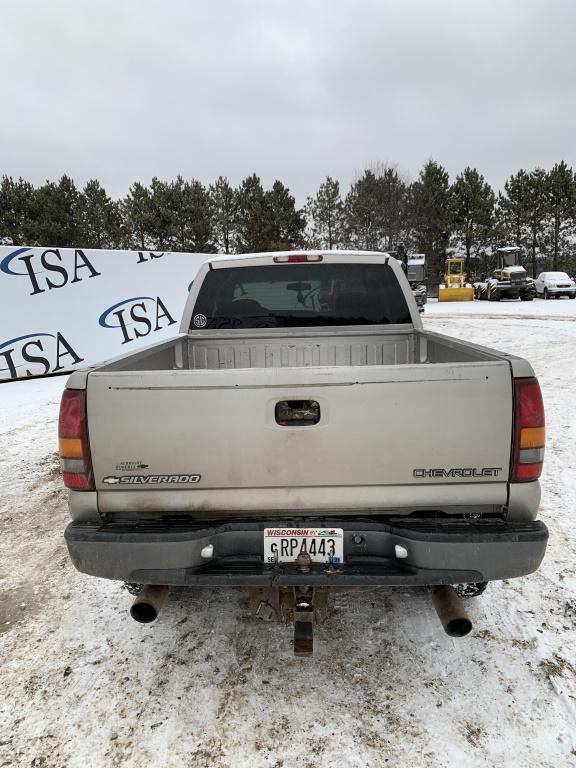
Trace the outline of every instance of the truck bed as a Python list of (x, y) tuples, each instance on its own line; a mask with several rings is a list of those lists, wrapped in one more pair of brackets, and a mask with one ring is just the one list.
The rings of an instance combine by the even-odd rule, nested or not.
[(422, 330), (362, 332), (345, 329), (331, 329), (331, 333), (311, 332), (293, 332), (289, 335), (260, 331), (256, 334), (224, 334), (220, 335), (196, 333), (178, 337), (170, 341), (109, 362), (97, 368), (99, 372), (142, 371), (269, 369), (313, 367), (385, 366), (425, 364), (470, 363), (504, 359), (507, 355)]

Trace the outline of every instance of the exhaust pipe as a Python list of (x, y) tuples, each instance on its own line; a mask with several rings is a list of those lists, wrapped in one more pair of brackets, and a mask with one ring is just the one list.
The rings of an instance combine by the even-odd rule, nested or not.
[(169, 595), (170, 587), (163, 585), (145, 585), (141, 592), (136, 597), (130, 609), (130, 614), (133, 619), (141, 623), (150, 623), (156, 620)]
[(446, 585), (431, 586), (431, 594), (432, 602), (444, 629), (447, 634), (452, 637), (464, 637), (472, 630), (472, 623), (466, 612), (463, 602), (452, 586)]

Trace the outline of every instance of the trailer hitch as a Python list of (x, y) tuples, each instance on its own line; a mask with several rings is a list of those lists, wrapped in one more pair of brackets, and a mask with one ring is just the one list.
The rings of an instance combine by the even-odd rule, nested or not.
[(311, 656), (313, 653), (313, 637), (314, 611), (311, 598), (307, 596), (297, 596), (294, 608), (294, 639), (293, 644), (295, 656)]
[(251, 607), (256, 610), (256, 616), (264, 621), (271, 621), (278, 620), (288, 625), (292, 624), (294, 632), (293, 636), (294, 656), (312, 656), (314, 647), (313, 632), (314, 624), (323, 624), (328, 615), (328, 590), (310, 587), (284, 587), (282, 588), (256, 589), (251, 591), (250, 600)]

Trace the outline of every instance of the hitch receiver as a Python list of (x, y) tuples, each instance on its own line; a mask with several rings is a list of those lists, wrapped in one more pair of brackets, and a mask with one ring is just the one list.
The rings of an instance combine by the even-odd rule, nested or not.
[(300, 657), (313, 655), (313, 635), (314, 611), (311, 599), (307, 596), (297, 596), (294, 608), (294, 655)]
[(255, 611), (258, 618), (264, 621), (279, 620), (287, 625), (293, 624), (294, 630), (294, 656), (311, 656), (313, 652), (313, 630), (314, 624), (322, 624), (328, 618), (328, 590), (324, 588), (302, 587), (297, 588), (291, 587), (276, 588), (265, 589), (257, 588), (250, 591), (250, 607)]

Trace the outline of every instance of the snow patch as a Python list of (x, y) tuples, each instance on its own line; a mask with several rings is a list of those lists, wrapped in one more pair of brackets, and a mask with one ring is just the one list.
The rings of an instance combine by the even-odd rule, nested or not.
[(121, 585), (80, 575), (71, 566), (62, 537), (68, 516), (55, 453), (58, 403), (66, 378), (0, 384), (0, 534), (4, 545), (0, 571), (0, 686), (0, 764), (55, 766), (143, 768), (152, 765), (260, 768), (314, 765), (360, 768), (389, 765), (442, 767), (453, 765), (520, 768), (569, 766), (576, 760), (576, 542), (574, 520), (576, 505), (576, 397), (576, 301), (427, 304), (424, 327), (529, 358), (540, 379), (545, 400), (548, 432), (541, 513), (551, 532), (549, 550), (540, 571), (528, 577), (490, 585), (484, 596), (468, 603), (475, 630), (466, 640), (454, 640), (443, 634), (425, 590), (387, 589), (335, 595), (332, 617), (316, 631), (314, 659), (293, 658), (290, 628), (257, 621), (240, 590), (180, 590), (174, 593), (156, 625), (139, 626), (127, 617), (131, 598)]

